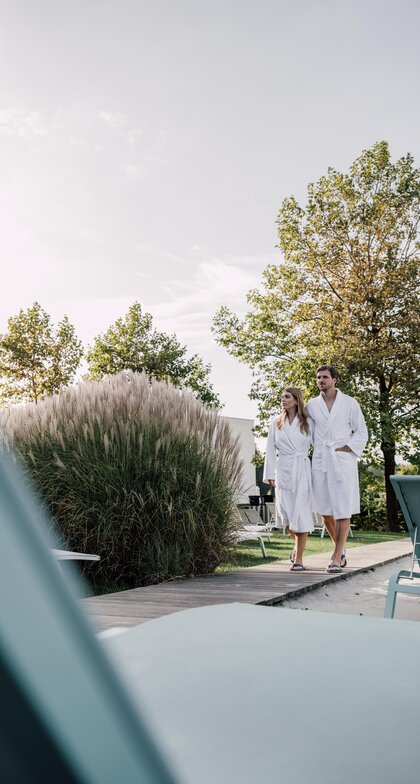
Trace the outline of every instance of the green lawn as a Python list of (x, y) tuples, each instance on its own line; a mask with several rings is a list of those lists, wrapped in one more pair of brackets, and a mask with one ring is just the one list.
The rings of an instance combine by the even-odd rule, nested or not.
[[(236, 570), (243, 568), (261, 565), (266, 563), (284, 560), (289, 561), (290, 554), (293, 547), (292, 539), (288, 535), (284, 536), (277, 530), (273, 530), (271, 542), (264, 538), (267, 555), (266, 560), (262, 556), (260, 546), (256, 539), (241, 542), (235, 549), (235, 553), (230, 561), (216, 568), (215, 574)], [(374, 531), (355, 531), (353, 537), (349, 537), (347, 544), (347, 549), (364, 545), (406, 538), (406, 533), (396, 534)], [(304, 553), (308, 555), (324, 552), (331, 552), (332, 548), (331, 540), (327, 535), (322, 539), (318, 533), (308, 536), (307, 546)], [(83, 595), (88, 596), (104, 594), (124, 590), (124, 585), (114, 586), (105, 583), (94, 590), (85, 584)]]
[[(271, 543), (264, 537), (267, 556), (266, 560), (262, 556), (260, 545), (256, 539), (241, 542), (237, 545), (234, 555), (230, 561), (221, 565), (216, 569), (215, 574), (263, 564), (280, 560), (288, 560), (293, 547), (293, 542), (289, 535), (285, 536), (275, 529), (272, 533)], [(368, 531), (355, 531), (353, 537), (349, 537), (347, 544), (347, 549), (364, 545), (406, 538), (407, 533), (393, 534), (388, 532)], [(308, 538), (305, 554), (309, 555), (324, 552), (332, 551), (332, 544), (328, 534), (322, 539), (319, 534), (311, 534)]]

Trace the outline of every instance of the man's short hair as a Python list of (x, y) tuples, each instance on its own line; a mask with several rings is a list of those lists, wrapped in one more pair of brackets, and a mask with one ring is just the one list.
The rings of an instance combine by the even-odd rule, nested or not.
[(337, 380), (339, 380), (339, 374), (337, 368), (331, 365), (330, 365), (324, 364), (326, 365), (322, 365), (317, 369), (316, 373), (323, 371), (327, 371), (330, 373), (331, 377)]

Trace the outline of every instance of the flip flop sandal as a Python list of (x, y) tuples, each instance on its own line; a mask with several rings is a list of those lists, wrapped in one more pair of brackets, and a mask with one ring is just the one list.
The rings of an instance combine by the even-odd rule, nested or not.
[(342, 569), (341, 566), (335, 563), (330, 563), (326, 570), (326, 573), (332, 574), (336, 574), (341, 573)]
[(290, 556), (290, 560), (292, 564), (294, 564), (296, 557), (296, 548), (293, 548), (293, 549)]
[(290, 566), (290, 571), (295, 572), (301, 572), (306, 570), (306, 568), (301, 564), (299, 564), (293, 563), (291, 567)]
[(347, 566), (346, 550), (345, 549), (343, 553), (341, 556), (340, 560), (340, 564), (341, 568), (343, 568)]

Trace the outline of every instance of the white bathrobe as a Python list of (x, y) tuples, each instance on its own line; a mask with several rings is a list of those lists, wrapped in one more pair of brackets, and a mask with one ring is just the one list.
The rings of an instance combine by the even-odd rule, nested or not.
[[(307, 411), (313, 421), (314, 445), (314, 452), (312, 460), (312, 476), (313, 492), (316, 512), (322, 515), (332, 515), (337, 519), (349, 518), (360, 511), (360, 501), (358, 471), (358, 461), (368, 440), (368, 434), (364, 418), (359, 405), (355, 399), (338, 391), (330, 412), (321, 394), (308, 402)], [(347, 446), (351, 448), (352, 452), (337, 452), (335, 448)]]
[(308, 451), (311, 441), (311, 434), (302, 433), (300, 429), (300, 422), (296, 415), (291, 425), (286, 417), (281, 430), (277, 428), (278, 417), (271, 423), (268, 435), (263, 480), (276, 479), (276, 508), (277, 518), (284, 529), (288, 525), (291, 530), (298, 532), (309, 532), (313, 530), (311, 476), (310, 462), (308, 456)]

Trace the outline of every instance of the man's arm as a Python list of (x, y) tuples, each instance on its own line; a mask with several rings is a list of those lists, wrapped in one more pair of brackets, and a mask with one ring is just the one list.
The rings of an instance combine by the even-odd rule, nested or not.
[(368, 433), (364, 417), (360, 407), (356, 400), (352, 400), (351, 417), (350, 423), (352, 430), (352, 434), (347, 445), (358, 457), (360, 457), (368, 441)]

